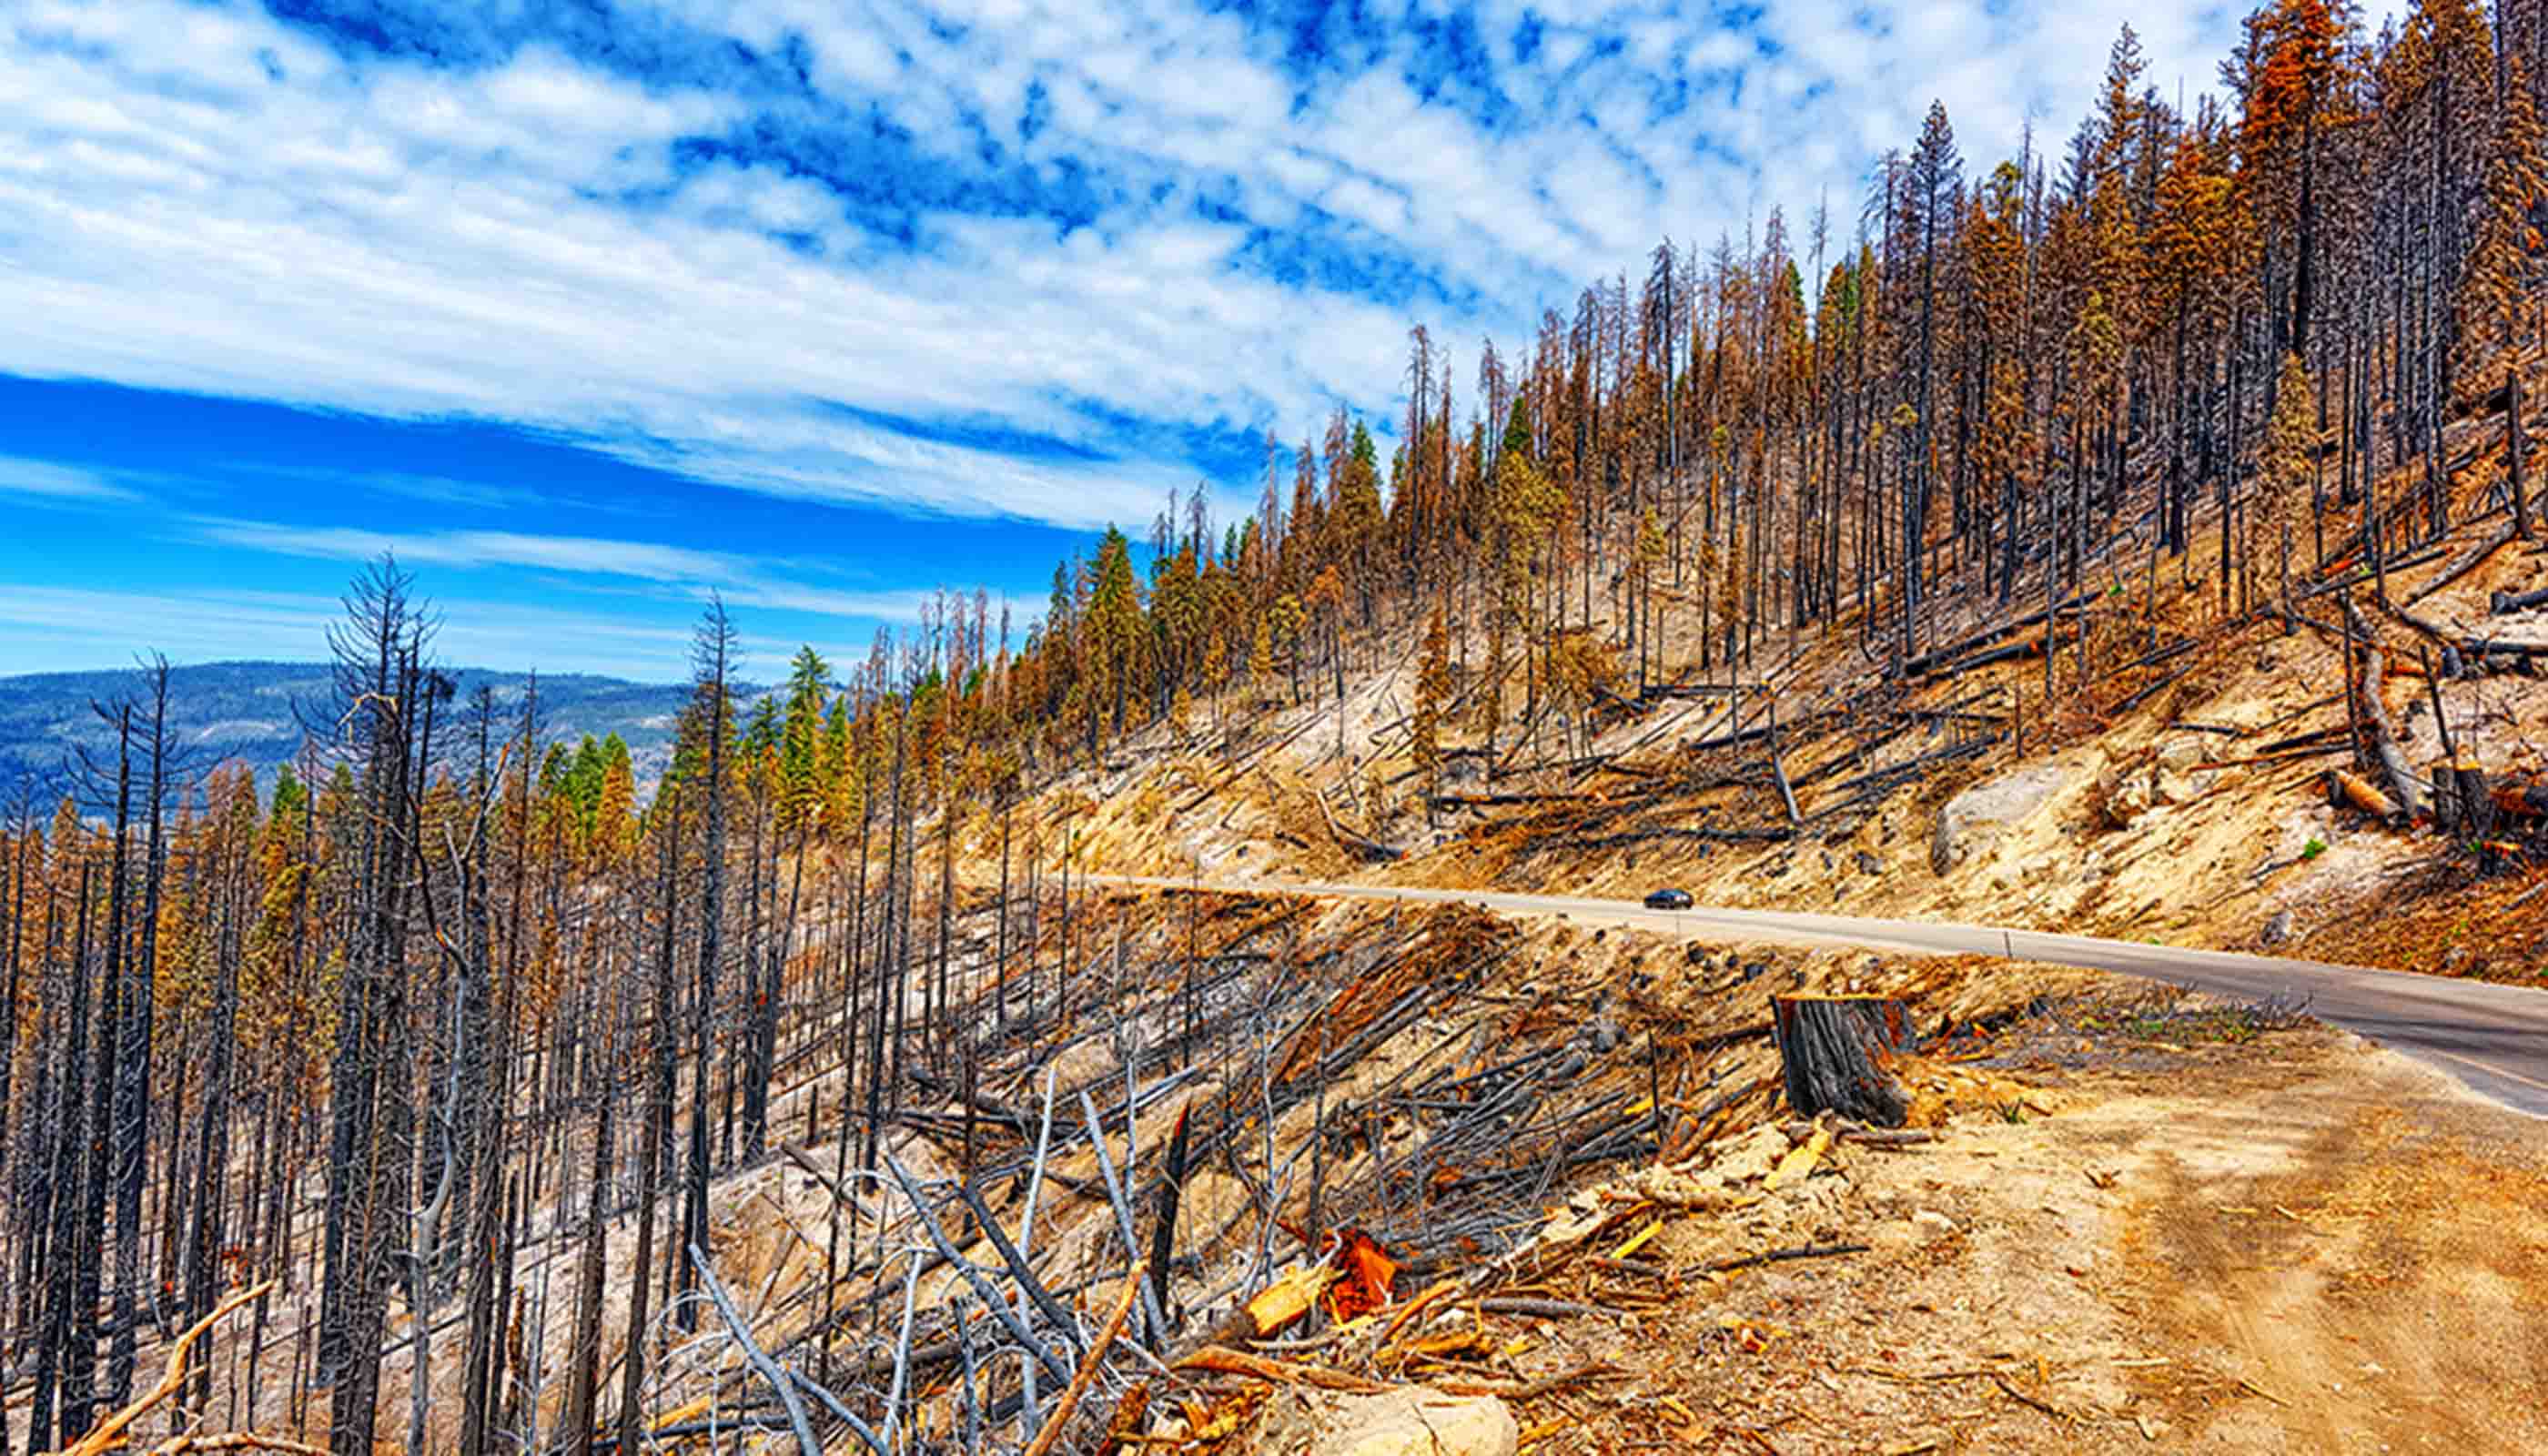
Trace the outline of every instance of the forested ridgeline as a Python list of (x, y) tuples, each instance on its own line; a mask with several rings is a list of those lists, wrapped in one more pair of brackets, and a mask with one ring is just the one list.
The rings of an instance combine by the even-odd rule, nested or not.
[[(1522, 769), (1583, 746), (1595, 703), (1636, 703), (1819, 643), (1857, 651), (1873, 681), (1914, 678), (2033, 616), (2049, 711), (2147, 647), (2089, 631), (2088, 614), (2144, 619), (2204, 581), (2215, 631), (2360, 573), (2370, 608), (2426, 633), (2387, 574), (2481, 518), (2529, 534), (2524, 465), (2543, 178), (2536, 93), (2548, 68), (2548, 6), (2432, 0), (2373, 38), (2341, 4), (2286, 0), (2252, 16), (2220, 87), (2182, 111), (2149, 85), (2130, 31), (2112, 46), (2100, 103), (2066, 142), (1968, 166), (1944, 109), (1876, 171), (1855, 217), (1657, 252), (1467, 369), (1416, 326), (1391, 457), (1348, 411), (1270, 460), (1258, 509), (1224, 527), (1197, 492), (1151, 523), (1143, 560), (1120, 531), (1056, 571), (1046, 611), (1016, 640), (982, 595), (947, 596), (840, 673), (808, 647), (777, 694), (738, 702), (733, 624), (710, 610), (671, 767), (645, 799), (624, 752), (551, 743), (536, 688), (458, 694), (433, 663), (430, 613), (388, 562), (348, 594), (331, 701), (304, 704), (302, 762), (263, 798), (244, 768), (188, 763), (168, 732), (165, 670), (99, 707), (114, 744), (19, 797), (0, 845), (11, 1042), (0, 1065), (7, 1175), (3, 1441), (37, 1451), (110, 1438), (109, 1413), (164, 1394), (143, 1438), (262, 1426), (340, 1451), (636, 1446), (664, 1345), (629, 1333), (720, 1318), (701, 1274), (719, 1181), (774, 1153), (783, 1097), (843, 1197), (883, 1196), (895, 1130), (936, 1115), (961, 1123), (949, 1174), (965, 1177), (984, 1101), (970, 1084), (989, 1020), (1069, 995), (1061, 961), (1039, 992), (1049, 878), (1071, 870), (1038, 790), (1161, 723), (1180, 735), (1348, 689), (1348, 677), (1417, 658), (1412, 755), (1437, 774), (1456, 718), (1488, 761)], [(549, 1362), (524, 1330), (523, 1260), (578, 1259), (568, 1358)], [(1021, 1295), (1002, 1323), (1050, 1397), (1086, 1331)], [(144, 1364), (232, 1291), (253, 1293), (171, 1390)], [(1000, 881), (987, 935), (962, 929), (963, 865)], [(827, 1430), (889, 1419), (900, 1379), (826, 1416)], [(633, 1213), (635, 1231), (606, 1262), (597, 1228)]]

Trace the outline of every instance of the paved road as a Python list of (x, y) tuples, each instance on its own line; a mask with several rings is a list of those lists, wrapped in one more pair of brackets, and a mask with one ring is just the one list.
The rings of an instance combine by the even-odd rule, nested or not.
[(2492, 1101), (2548, 1119), (2548, 991), (2262, 956), (2183, 949), (2092, 937), (1967, 925), (1705, 907), (1668, 913), (1623, 900), (1310, 882), (1201, 881), (1151, 877), (1092, 876), (1122, 883), (1241, 893), (1287, 893), (1469, 904), (1511, 915), (1558, 915), (1578, 923), (1625, 926), (1714, 942), (1760, 941), (1813, 947), (1844, 947), (1917, 955), (1984, 954), (2086, 967), (2142, 977), (2221, 996), (2257, 1001), (2270, 996), (2306, 997), (2310, 1014), (2442, 1070)]

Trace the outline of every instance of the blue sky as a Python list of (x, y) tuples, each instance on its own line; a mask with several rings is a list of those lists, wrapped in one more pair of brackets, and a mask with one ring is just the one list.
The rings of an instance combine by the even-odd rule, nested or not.
[(1542, 307), (1640, 260), (1662, 236), (1702, 243), (1784, 206), (1795, 237), (1818, 197), (1852, 218), (1866, 170), (1943, 98), (1969, 158), (2012, 153), (2030, 113), (2056, 147), (2084, 110), (2118, 23), (2133, 20), (2163, 90), (2206, 83), (2236, 23), (2220, 5), (1804, 2), (1727, 6), (1437, 4), (791, 0), (15, 0), (0, 16), (0, 673), (113, 666), (149, 647), (180, 660), (318, 657), (337, 591), (361, 560), (393, 548), (445, 610), (444, 656), (463, 664), (675, 678), (703, 593), (723, 592), (764, 672), (803, 641), (848, 658), (939, 586), (1008, 594), (1024, 629), (1059, 558), (1114, 520), (1138, 532), (1173, 491), (1209, 482), (1225, 521), (1252, 502), (1267, 432), (1298, 442), (1335, 403), (1393, 415), (1411, 323), (1452, 345), (1464, 404), (1481, 338), (1520, 351)]

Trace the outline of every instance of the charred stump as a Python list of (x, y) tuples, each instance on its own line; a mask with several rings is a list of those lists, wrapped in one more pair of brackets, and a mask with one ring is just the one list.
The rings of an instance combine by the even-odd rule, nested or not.
[(1796, 1115), (1811, 1118), (1827, 1110), (1870, 1125), (1893, 1128), (1902, 1126), (1908, 1114), (1908, 1094), (1889, 1069), (1895, 1054), (1909, 1047), (1913, 1035), (1908, 1010), (1900, 999), (1864, 995), (1798, 995), (1774, 999), (1774, 1037), (1781, 1058), (1787, 1099)]

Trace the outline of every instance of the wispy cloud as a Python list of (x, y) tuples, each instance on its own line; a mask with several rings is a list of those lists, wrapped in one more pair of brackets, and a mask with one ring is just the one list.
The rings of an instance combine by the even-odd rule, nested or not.
[(847, 590), (801, 580), (804, 565), (640, 541), (487, 530), (398, 532), (197, 516), (186, 524), (190, 538), (215, 546), (358, 564), (391, 555), (405, 567), (433, 566), (462, 569), (513, 568), (648, 583), (696, 598), (715, 592), (733, 604), (872, 622), (916, 621), (929, 592), (919, 590)]
[(41, 500), (106, 503), (132, 502), (140, 500), (139, 495), (91, 470), (40, 460), (0, 455), (0, 494), (34, 497)]

